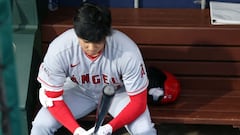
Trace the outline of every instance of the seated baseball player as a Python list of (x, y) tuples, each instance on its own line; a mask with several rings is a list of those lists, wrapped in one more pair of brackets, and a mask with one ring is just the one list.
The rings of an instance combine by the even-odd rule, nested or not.
[(149, 83), (144, 62), (138, 47), (130, 38), (123, 33), (117, 30), (111, 28), (111, 15), (110, 10), (95, 4), (87, 3), (83, 3), (77, 12), (73, 19), (73, 27), (60, 35), (50, 43), (48, 50), (39, 68), (38, 78), (37, 79), (41, 85), (39, 92), (39, 97), (42, 107), (37, 114), (32, 123), (31, 135), (52, 135), (62, 126), (66, 127), (73, 135), (87, 135), (89, 132), (80, 125), (76, 120), (85, 116), (97, 108), (99, 100), (101, 96), (102, 90), (105, 85), (113, 85), (115, 89), (115, 94), (108, 112), (114, 117), (110, 122), (100, 127), (97, 133), (99, 135), (108, 135), (113, 133), (120, 128), (125, 126), (131, 135), (157, 135), (156, 130), (151, 120), (150, 114), (147, 105), (147, 88)]

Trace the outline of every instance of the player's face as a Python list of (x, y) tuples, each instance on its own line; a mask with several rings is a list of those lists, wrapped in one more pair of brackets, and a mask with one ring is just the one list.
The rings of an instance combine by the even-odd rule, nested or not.
[(93, 56), (98, 56), (99, 54), (103, 49), (105, 45), (105, 40), (101, 41), (97, 43), (90, 42), (84, 39), (79, 38), (80, 45), (85, 53), (88, 55)]

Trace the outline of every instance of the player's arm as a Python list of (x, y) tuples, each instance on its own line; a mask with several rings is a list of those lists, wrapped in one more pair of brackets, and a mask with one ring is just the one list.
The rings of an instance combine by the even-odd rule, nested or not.
[(63, 94), (63, 90), (53, 91), (48, 90), (43, 88), (41, 88), (40, 91), (39, 96), (40, 94), (40, 101), (44, 108), (46, 106), (49, 111), (55, 118), (58, 121), (65, 127), (70, 131), (73, 133), (79, 127), (80, 127), (78, 123), (76, 121), (70, 110), (66, 104), (65, 103), (62, 96)]
[[(68, 107), (64, 101), (62, 96), (63, 94), (63, 85), (66, 79), (66, 75), (68, 68), (69, 63), (65, 57), (67, 54), (63, 53), (59, 53), (59, 45), (63, 44), (63, 41), (67, 41), (66, 38), (68, 36), (62, 36), (62, 35), (58, 37), (50, 44), (47, 52), (42, 63), (39, 68), (38, 80), (41, 84), (43, 89), (42, 92), (40, 89), (40, 92), (43, 98), (46, 102), (50, 101), (50, 106), (47, 107), (49, 111), (53, 116), (58, 121), (65, 127), (70, 131), (73, 133), (79, 126), (73, 115)], [(44, 102), (43, 103), (41, 102), (43, 106), (45, 105), (46, 106)], [(41, 101), (41, 98), (39, 93), (40, 101)], [(57, 100), (52, 100), (54, 99), (59, 99)], [(46, 100), (49, 99), (51, 100)]]
[(140, 52), (137, 48), (131, 48), (133, 49), (131, 53), (125, 53), (124, 55), (124, 59), (120, 59), (120, 63), (119, 67), (121, 70), (122, 75), (122, 79), (124, 83), (126, 91), (129, 93), (130, 101), (118, 115), (111, 121), (109, 123), (112, 127), (114, 132), (115, 131), (125, 125), (129, 124), (139, 117), (146, 109), (147, 105), (147, 91), (148, 79), (146, 75), (145, 65), (144, 64)]
[[(59, 59), (53, 59), (53, 60), (45, 57), (45, 63), (42, 63), (39, 69), (39, 72), (37, 80), (41, 83), (42, 86), (39, 91), (39, 98), (42, 105), (44, 107), (48, 108), (49, 111), (53, 116), (58, 121), (65, 127), (72, 132), (79, 126), (71, 112), (65, 103), (63, 99), (63, 91), (64, 91), (62, 87), (66, 78), (65, 77), (64, 72), (63, 74), (61, 70), (58, 69), (61, 69), (61, 65), (60, 67), (58, 63), (55, 62)], [(47, 64), (50, 63), (52, 64)]]
[(126, 107), (112, 120), (108, 123), (112, 126), (113, 130), (114, 131), (115, 131), (120, 128), (130, 123), (136, 119), (138, 117), (146, 110), (147, 98), (147, 89), (144, 90), (144, 91), (136, 95), (131, 95), (130, 97), (130, 101)]

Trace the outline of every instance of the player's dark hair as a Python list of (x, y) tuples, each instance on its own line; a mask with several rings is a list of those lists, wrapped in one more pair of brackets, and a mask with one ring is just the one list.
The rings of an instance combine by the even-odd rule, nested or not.
[(105, 39), (105, 37), (111, 34), (111, 13), (109, 9), (92, 3), (83, 3), (77, 11), (76, 16), (75, 14), (73, 22), (74, 26), (74, 29), (78, 37), (86, 40), (90, 42), (94, 42), (96, 43), (101, 41)]

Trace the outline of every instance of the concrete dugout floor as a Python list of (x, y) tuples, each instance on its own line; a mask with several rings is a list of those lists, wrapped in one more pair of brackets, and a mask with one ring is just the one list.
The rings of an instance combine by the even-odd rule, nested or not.
[(232, 126), (228, 126), (204, 125), (192, 125), (174, 124), (161, 124), (156, 126), (158, 130), (158, 135), (240, 135), (240, 130), (237, 128), (233, 128)]
[[(192, 125), (174, 124), (163, 124), (159, 125), (156, 125), (157, 131), (158, 131), (158, 135), (240, 135), (240, 130), (237, 128), (232, 128), (232, 126), (224, 126), (206, 125)], [(124, 132), (120, 133), (113, 134), (116, 135), (129, 135), (128, 133)]]
[[(156, 128), (158, 133), (158, 135), (240, 135), (240, 129), (238, 128), (233, 128), (232, 126), (214, 125), (197, 125), (171, 124), (156, 124)], [(112, 134), (115, 135), (131, 135), (123, 128)], [(57, 133), (56, 135), (69, 135), (65, 133), (68, 132), (63, 130), (62, 131), (61, 133)], [(95, 124), (93, 123), (89, 124), (89, 125), (83, 125), (81, 126), (86, 126), (88, 127), (90, 125), (92, 128), (92, 124)]]

